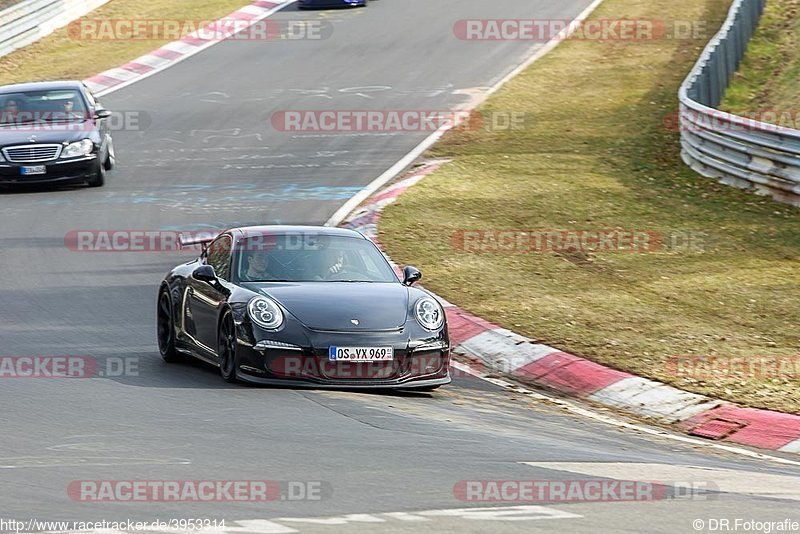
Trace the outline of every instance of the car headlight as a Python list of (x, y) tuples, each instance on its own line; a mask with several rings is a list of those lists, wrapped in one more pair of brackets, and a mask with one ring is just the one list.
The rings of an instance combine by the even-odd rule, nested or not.
[(422, 297), (415, 303), (415, 315), (417, 320), (421, 326), (428, 330), (436, 330), (440, 328), (444, 321), (444, 313), (441, 307), (433, 298), (427, 297)]
[(279, 328), (285, 319), (282, 312), (278, 305), (272, 300), (265, 297), (258, 296), (251, 299), (248, 304), (248, 313), (252, 321), (259, 326), (265, 329), (272, 330)]
[(91, 154), (94, 148), (93, 142), (89, 139), (84, 139), (84, 140), (67, 145), (63, 150), (61, 154), (61, 158), (71, 158), (85, 156)]

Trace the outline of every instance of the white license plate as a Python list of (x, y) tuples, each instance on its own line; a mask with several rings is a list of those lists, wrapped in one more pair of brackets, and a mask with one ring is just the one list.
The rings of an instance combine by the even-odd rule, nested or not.
[(25, 166), (21, 167), (21, 174), (25, 176), (34, 175), (41, 175), (46, 174), (46, 166), (42, 165), (35, 166)]
[(329, 351), (329, 361), (335, 361), (358, 362), (369, 362), (392, 361), (394, 358), (393, 347), (344, 347), (330, 346)]

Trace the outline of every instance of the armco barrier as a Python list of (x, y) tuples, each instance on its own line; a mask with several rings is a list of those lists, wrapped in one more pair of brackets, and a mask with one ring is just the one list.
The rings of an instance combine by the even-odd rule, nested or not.
[(55, 30), (86, 14), (108, 2), (110, 0), (28, 0), (12, 6), (0, 12), (0, 57), (32, 43), (51, 33)]
[(701, 175), (718, 179), (723, 183), (755, 191), (759, 194), (770, 195), (776, 200), (800, 206), (800, 131), (738, 116), (715, 109), (721, 102), (732, 76), (737, 70), (765, 7), (766, 0), (734, 0), (727, 19), (721, 29), (710, 42), (682, 85), (679, 92), (682, 157), (685, 163)]

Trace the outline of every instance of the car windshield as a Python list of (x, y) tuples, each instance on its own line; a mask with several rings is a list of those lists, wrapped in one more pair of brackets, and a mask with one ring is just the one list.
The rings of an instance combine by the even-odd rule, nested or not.
[(82, 120), (87, 119), (87, 109), (83, 98), (79, 91), (74, 89), (53, 89), (48, 90), (7, 93), (0, 94), (0, 125), (27, 124), (41, 122), (58, 122)]
[(280, 281), (303, 282), (399, 282), (398, 278), (384, 256), (371, 241), (356, 237), (322, 235), (314, 233), (270, 234), (245, 238), (238, 247), (235, 263), (239, 279), (244, 282), (276, 282)]

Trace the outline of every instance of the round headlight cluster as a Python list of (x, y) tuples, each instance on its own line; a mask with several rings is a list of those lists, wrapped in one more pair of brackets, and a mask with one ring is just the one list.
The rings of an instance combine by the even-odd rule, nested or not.
[(85, 156), (91, 154), (94, 148), (93, 142), (89, 139), (84, 139), (84, 140), (67, 145), (63, 150), (61, 154), (61, 158), (71, 158)]
[(272, 330), (279, 328), (283, 324), (284, 317), (280, 307), (272, 300), (265, 297), (258, 296), (251, 299), (248, 304), (248, 313), (252, 321), (257, 325), (265, 329)]
[(418, 300), (415, 306), (415, 316), (420, 325), (429, 330), (436, 330), (440, 328), (444, 321), (444, 313), (441, 307), (433, 298), (427, 297), (423, 297)]

